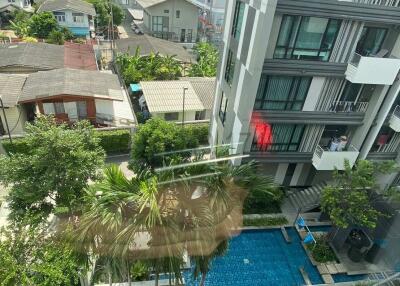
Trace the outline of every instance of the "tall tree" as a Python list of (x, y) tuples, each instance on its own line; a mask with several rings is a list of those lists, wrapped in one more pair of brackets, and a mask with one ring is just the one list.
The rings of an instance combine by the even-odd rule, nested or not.
[(375, 228), (377, 222), (380, 216), (385, 215), (376, 209), (374, 203), (383, 199), (383, 192), (379, 187), (376, 181), (376, 176), (393, 172), (397, 168), (393, 162), (388, 162), (381, 164), (363, 160), (359, 160), (354, 168), (351, 168), (348, 159), (345, 162), (345, 170), (342, 172), (335, 170), (333, 175), (334, 179), (334, 183), (325, 187), (322, 194), (321, 205), (324, 212), (328, 213), (332, 221), (336, 226), (344, 228), (352, 226)]
[(102, 167), (104, 160), (104, 152), (99, 145), (99, 140), (94, 135), (94, 130), (90, 123), (85, 121), (79, 122), (71, 128), (64, 124), (58, 125), (52, 117), (38, 117), (34, 124), (26, 124), (26, 135), (23, 140), (26, 148), (25, 152), (8, 156), (0, 156), (0, 182), (10, 187), (9, 199), (11, 211), (11, 219), (22, 222), (26, 216), (37, 222), (46, 219), (56, 206), (68, 207), (71, 212), (82, 204), (83, 190), (88, 184), (88, 179), (95, 179), (98, 174), (98, 169)]
[(32, 36), (44, 39), (48, 37), (50, 33), (54, 30), (58, 30), (59, 26), (57, 21), (54, 16), (53, 13), (49, 12), (43, 12), (32, 15), (28, 22), (29, 30), (29, 36)]
[(202, 42), (197, 44), (194, 48), (194, 50), (197, 56), (197, 63), (193, 63), (190, 67), (188, 73), (189, 71), (189, 76), (200, 77), (212, 77), (216, 76), (217, 71), (217, 67), (219, 60), (219, 54), (217, 48), (211, 44), (206, 42)]

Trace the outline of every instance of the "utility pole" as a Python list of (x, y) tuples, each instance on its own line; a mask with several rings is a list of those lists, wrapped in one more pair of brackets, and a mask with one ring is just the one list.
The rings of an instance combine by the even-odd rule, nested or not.
[(10, 142), (12, 145), (12, 139), (7, 119), (5, 112), (4, 104), (3, 103), (2, 96), (0, 96), (0, 106), (3, 112), (3, 116), (5, 121), (6, 127)]
[(114, 45), (114, 28), (113, 13), (113, 2), (110, 0), (109, 3), (110, 3), (111, 13), (111, 19), (112, 33), (112, 37), (111, 48), (113, 51)]
[(182, 116), (182, 127), (184, 127), (185, 115), (185, 98), (186, 92), (188, 89), (187, 87), (183, 87), (183, 106), (182, 111), (183, 109)]

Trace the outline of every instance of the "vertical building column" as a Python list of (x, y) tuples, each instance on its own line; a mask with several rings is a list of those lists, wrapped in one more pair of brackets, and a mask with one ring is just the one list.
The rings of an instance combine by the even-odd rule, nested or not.
[[(360, 152), (359, 159), (365, 159), (367, 156), (376, 138), (392, 107), (400, 91), (400, 80), (396, 80), (387, 93), (386, 97), (384, 101), (376, 118), (376, 123), (370, 130)], [(388, 86), (385, 87), (388, 88)]]

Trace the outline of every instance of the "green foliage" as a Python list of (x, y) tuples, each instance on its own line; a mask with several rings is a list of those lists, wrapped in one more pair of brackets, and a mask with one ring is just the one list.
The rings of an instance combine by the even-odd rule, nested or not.
[(197, 63), (192, 64), (189, 69), (189, 76), (198, 77), (212, 77), (216, 76), (218, 61), (219, 63), (219, 54), (217, 48), (211, 44), (206, 42), (202, 42), (197, 44), (194, 48), (194, 50), (197, 55)]
[(55, 30), (53, 30), (49, 33), (48, 38), (48, 42), (52, 44), (60, 45), (64, 45), (65, 40), (64, 35), (61, 31)]
[(308, 250), (310, 251), (312, 256), (316, 262), (323, 263), (332, 262), (336, 262), (337, 260), (336, 256), (329, 244), (329, 241), (326, 235), (315, 237), (316, 243), (307, 245)]
[(131, 275), (134, 281), (144, 281), (149, 279), (149, 275), (150, 273), (148, 265), (140, 261), (138, 261), (132, 265), (131, 270)]
[[(43, 116), (36, 119), (35, 124), (27, 124), (26, 129), (27, 135), (23, 140), (27, 148), (21, 153), (8, 156), (0, 156), (0, 183), (10, 187), (9, 199), (11, 212), (10, 217), (13, 221), (24, 222), (27, 218), (29, 224), (38, 223), (47, 218), (54, 208), (54, 203), (58, 206), (64, 206), (72, 210), (82, 204), (82, 192), (87, 185), (89, 179), (96, 179), (98, 169), (102, 167), (104, 160), (104, 153), (99, 144), (99, 140), (94, 135), (93, 127), (86, 121), (79, 122), (71, 129), (65, 125), (57, 125), (53, 118)], [(55, 202), (50, 203), (49, 198)]]
[(186, 160), (191, 156), (191, 152), (179, 152), (179, 151), (191, 148), (196, 148), (199, 144), (197, 137), (188, 129), (180, 127), (174, 123), (168, 122), (158, 118), (153, 118), (148, 120), (145, 124), (140, 125), (133, 137), (130, 167), (133, 170), (138, 173), (146, 169), (150, 168), (150, 169), (162, 166), (164, 162), (167, 166), (173, 161), (182, 161)]
[(192, 136), (196, 138), (200, 145), (208, 145), (209, 125), (210, 124), (193, 124), (191, 125), (185, 125), (185, 129), (186, 129), (189, 136)]
[(96, 15), (95, 22), (96, 20), (96, 25), (100, 27), (107, 27), (111, 22), (111, 6), (112, 4), (113, 19), (114, 25), (117, 26), (121, 24), (123, 19), (124, 19), (124, 13), (122, 9), (117, 5), (107, 0), (85, 0), (88, 2), (93, 4), (96, 11)]
[(99, 144), (105, 151), (107, 154), (120, 153), (125, 153), (129, 152), (130, 148), (130, 142), (131, 136), (129, 130), (112, 130), (108, 131), (96, 131), (94, 135), (100, 139)]
[(55, 30), (58, 30), (59, 26), (57, 21), (54, 16), (51, 12), (43, 12), (32, 15), (28, 22), (29, 30), (29, 35), (44, 39), (49, 37), (50, 33)]
[(13, 154), (20, 154), (27, 153), (28, 151), (28, 144), (26, 140), (23, 139), (25, 138), (20, 138), (18, 139), (13, 139), (13, 143), (11, 144), (9, 140), (5, 139), (0, 141), (2, 142), (1, 143), (6, 152), (10, 155)]
[(279, 226), (288, 224), (288, 220), (283, 216), (279, 216), (277, 217), (272, 217), (258, 218), (254, 218), (250, 219), (246, 218), (243, 219), (243, 226), (254, 226), (258, 227), (267, 226)]
[(140, 49), (137, 47), (134, 57), (126, 53), (117, 55), (116, 61), (121, 71), (123, 77), (126, 84), (137, 83), (141, 81), (162, 80), (173, 80), (181, 76), (182, 71), (182, 67), (178, 60), (176, 60), (174, 56), (162, 56), (157, 53), (151, 53), (147, 56), (140, 56)]
[(386, 162), (383, 164), (374, 163), (364, 160), (359, 160), (353, 170), (350, 166), (347, 160), (345, 162), (345, 170), (342, 172), (335, 170), (334, 175), (335, 184), (325, 187), (322, 194), (321, 205), (323, 211), (329, 214), (332, 221), (336, 226), (344, 228), (352, 226), (375, 228), (378, 218), (384, 214), (375, 209), (374, 202), (381, 198), (377, 195), (381, 192), (376, 181), (376, 175), (380, 174), (391, 173), (395, 168), (393, 163)]
[(63, 35), (65, 40), (69, 41), (74, 39), (75, 38), (73, 34), (70, 29), (69, 29), (66, 27), (60, 27), (60, 31)]
[(73, 40), (74, 43), (81, 44), (85, 44), (86, 42), (86, 40), (82, 38), (77, 38)]
[(46, 235), (42, 232), (32, 228), (28, 230), (21, 228), (12, 231), (1, 229), (2, 237), (0, 241), (0, 260), (2, 264), (0, 268), (0, 284), (5, 286), (22, 285), (50, 286), (79, 285), (79, 270), (77, 257), (72, 250), (68, 246), (61, 242), (57, 241), (55, 237)]
[(36, 38), (28, 36), (22, 38), (23, 42), (30, 43), (37, 43), (38, 41)]

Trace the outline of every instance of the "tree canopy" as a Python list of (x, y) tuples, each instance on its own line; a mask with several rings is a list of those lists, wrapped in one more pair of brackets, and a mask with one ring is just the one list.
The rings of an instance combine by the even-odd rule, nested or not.
[(23, 221), (27, 215), (32, 221), (39, 222), (47, 217), (53, 210), (55, 205), (62, 207), (68, 207), (71, 211), (82, 203), (82, 191), (88, 185), (88, 180), (96, 178), (98, 169), (102, 167), (104, 159), (104, 152), (99, 145), (99, 139), (94, 136), (94, 130), (89, 122), (81, 121), (71, 128), (63, 124), (58, 125), (52, 117), (42, 117), (37, 118), (34, 124), (26, 124), (26, 135), (24, 139), (26, 146), (26, 152), (7, 156), (0, 156), (0, 182), (10, 187), (9, 201), (11, 212), (11, 218), (16, 221)]
[(112, 4), (113, 21), (115, 26), (117, 26), (121, 24), (123, 19), (124, 19), (124, 12), (119, 6), (115, 4), (110, 1), (104, 0), (85, 0), (88, 2), (94, 5), (94, 7), (96, 11), (96, 16), (95, 20), (97, 25), (101, 27), (106, 27), (110, 25), (111, 23), (111, 6)]
[(332, 221), (336, 226), (344, 228), (352, 226), (375, 228), (377, 222), (380, 216), (385, 215), (376, 209), (374, 202), (382, 199), (382, 193), (376, 181), (376, 174), (385, 174), (393, 172), (396, 168), (393, 161), (381, 164), (363, 160), (359, 160), (354, 168), (351, 168), (349, 163), (346, 159), (345, 164), (345, 169), (342, 173), (337, 170), (334, 171), (334, 183), (325, 187), (322, 194), (321, 204), (323, 211), (329, 214)]
[(30, 36), (34, 36), (40, 38), (47, 38), (52, 31), (54, 30), (58, 30), (59, 26), (57, 21), (54, 16), (53, 13), (49, 12), (40, 12), (42, 13), (33, 14), (29, 20), (29, 34)]
[(219, 60), (219, 54), (217, 48), (211, 44), (206, 42), (196, 44), (194, 50), (197, 56), (197, 63), (192, 64), (189, 69), (189, 76), (198, 77), (212, 77), (216, 76), (217, 71), (217, 67)]
[(117, 57), (116, 61), (120, 68), (123, 77), (126, 84), (137, 83), (141, 81), (162, 80), (173, 80), (181, 76), (182, 71), (182, 67), (178, 60), (173, 56), (162, 56), (157, 53), (151, 53), (147, 56), (140, 56), (140, 48), (137, 48), (134, 56), (130, 56), (128, 53), (120, 54)]

